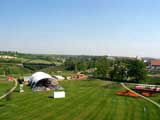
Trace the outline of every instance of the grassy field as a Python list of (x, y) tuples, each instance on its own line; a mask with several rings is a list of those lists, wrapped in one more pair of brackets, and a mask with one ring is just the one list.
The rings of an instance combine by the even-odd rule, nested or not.
[(51, 62), (46, 60), (37, 59), (35, 60), (28, 61), (28, 63), (32, 63), (37, 64), (41, 63), (42, 64), (53, 64)]
[(8, 90), (12, 87), (14, 83), (12, 82), (6, 82), (6, 79), (5, 81), (3, 77), (3, 80), (0, 80), (0, 96), (6, 92), (8, 91), (6, 90)]
[(143, 79), (142, 83), (153, 84), (155, 84), (160, 85), (160, 77), (149, 77), (149, 75), (144, 81)]
[[(112, 84), (108, 82), (96, 80), (88, 80), (84, 81), (64, 81), (60, 83), (65, 89), (67, 97), (64, 99), (54, 99), (49, 97), (53, 92), (33, 92), (27, 87), (25, 87), (25, 92), (23, 93), (14, 92), (12, 95), (12, 100), (8, 101), (2, 100), (0, 102), (0, 120), (160, 120), (160, 109), (148, 102), (140, 98), (125, 97), (115, 95), (116, 91), (122, 89), (120, 85), (116, 83)], [(9, 87), (11, 86), (4, 85), (7, 83), (2, 82), (0, 85), (0, 92), (4, 90), (4, 87), (1, 86)]]

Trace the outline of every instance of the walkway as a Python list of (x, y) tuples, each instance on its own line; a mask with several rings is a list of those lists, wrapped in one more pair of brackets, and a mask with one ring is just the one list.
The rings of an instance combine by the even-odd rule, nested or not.
[(156, 102), (138, 93), (137, 93), (129, 88), (123, 83), (120, 84), (126, 89), (138, 95), (144, 99), (150, 102), (155, 105), (159, 108), (160, 108), (160, 104), (159, 104)]

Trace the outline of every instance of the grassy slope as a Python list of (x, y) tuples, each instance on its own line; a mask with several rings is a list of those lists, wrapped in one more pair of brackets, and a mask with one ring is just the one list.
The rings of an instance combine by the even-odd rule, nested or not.
[[(60, 83), (66, 89), (67, 97), (64, 99), (52, 99), (47, 97), (51, 95), (51, 92), (33, 92), (27, 88), (25, 88), (25, 93), (14, 93), (12, 101), (2, 101), (7, 105), (3, 106), (0, 106), (0, 119), (3, 120), (60, 120), (160, 120), (159, 109), (153, 105), (140, 98), (123, 97), (115, 95), (115, 92), (122, 87), (112, 86), (111, 88), (103, 87), (107, 83), (103, 81), (64, 81)], [(145, 106), (145, 111), (144, 109)]]
[(0, 79), (0, 96), (2, 96), (7, 90), (12, 88), (13, 84), (13, 82), (6, 82), (6, 80), (4, 79)]
[(154, 84), (159, 84), (160, 86), (160, 77), (150, 77), (148, 76), (145, 80), (141, 81), (141, 83)]
[(52, 63), (46, 60), (36, 59), (37, 60), (33, 60), (29, 61), (29, 63), (33, 63), (38, 64), (38, 63), (47, 64), (52, 64)]

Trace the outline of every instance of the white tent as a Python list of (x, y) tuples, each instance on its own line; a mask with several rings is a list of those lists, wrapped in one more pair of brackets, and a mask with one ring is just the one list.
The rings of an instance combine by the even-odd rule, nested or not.
[(30, 87), (31, 85), (32, 90), (37, 91), (51, 90), (55, 90), (62, 89), (62, 88), (59, 84), (57, 80), (48, 74), (43, 72), (38, 72), (34, 73), (30, 78), (29, 81)]
[(50, 75), (43, 72), (37, 72), (33, 74), (30, 79), (30, 82), (35, 83), (39, 82), (40, 80), (47, 79), (52, 79), (52, 77)]
[(35, 73), (30, 77), (29, 82), (32, 88), (35, 88), (37, 83), (42, 80), (47, 79), (45, 80), (49, 79), (53, 79), (50, 75), (43, 72), (37, 72)]

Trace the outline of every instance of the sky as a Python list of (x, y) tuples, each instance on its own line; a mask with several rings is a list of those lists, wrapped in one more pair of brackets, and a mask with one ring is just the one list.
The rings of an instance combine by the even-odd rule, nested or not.
[(61, 54), (84, 55), (98, 55), (121, 56), (138, 56), (155, 57), (160, 58), (160, 6), (160, 0), (0, 0), (0, 50), (7, 50), (31, 53)]

